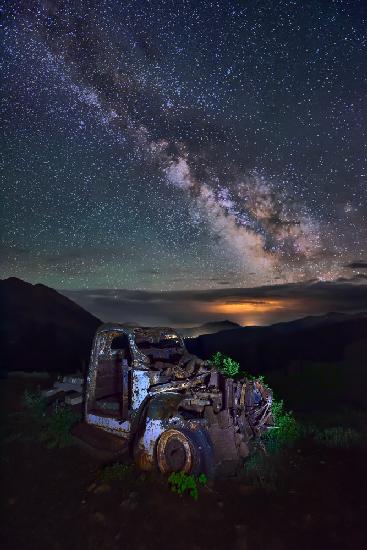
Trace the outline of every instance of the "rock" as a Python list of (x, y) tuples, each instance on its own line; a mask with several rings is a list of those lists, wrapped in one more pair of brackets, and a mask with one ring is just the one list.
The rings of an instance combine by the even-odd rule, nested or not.
[(105, 515), (100, 512), (94, 512), (92, 515), (92, 519), (98, 523), (104, 523), (106, 522), (106, 518)]
[(129, 500), (127, 497), (126, 499), (122, 500), (120, 504), (120, 507), (124, 508), (128, 508), (129, 506)]
[(121, 507), (131, 510), (135, 510), (138, 506), (138, 501), (137, 501), (139, 494), (138, 492), (131, 492), (128, 498), (124, 499), (120, 504)]
[(111, 486), (109, 484), (103, 483), (94, 488), (93, 492), (95, 493), (93, 494), (102, 494), (110, 491), (111, 490)]

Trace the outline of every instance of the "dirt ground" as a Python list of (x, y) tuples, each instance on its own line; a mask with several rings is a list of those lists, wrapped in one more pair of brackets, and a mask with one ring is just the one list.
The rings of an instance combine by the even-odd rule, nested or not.
[(1, 517), (1, 549), (6, 550), (61, 550), (78, 548), (86, 550), (147, 549), (217, 549), (250, 550), (367, 548), (367, 452), (366, 448), (332, 449), (303, 445), (284, 458), (284, 475), (274, 490), (254, 487), (244, 477), (216, 481), (200, 491), (199, 499), (195, 501), (188, 495), (180, 497), (170, 491), (166, 478), (158, 475), (134, 474), (128, 483), (117, 482), (107, 483), (100, 480), (99, 473), (104, 465), (85, 451), (74, 445), (59, 449), (49, 449), (38, 437), (22, 405), (22, 398), (25, 387), (34, 387), (40, 382), (9, 378), (0, 381), (0, 402), (2, 410), (1, 449), (1, 498), (5, 507)]

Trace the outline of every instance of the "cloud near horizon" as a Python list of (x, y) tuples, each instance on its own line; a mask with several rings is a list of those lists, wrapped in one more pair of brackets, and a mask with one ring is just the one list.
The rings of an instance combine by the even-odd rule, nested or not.
[(334, 311), (343, 312), (367, 311), (367, 276), (359, 275), (352, 278), (326, 282), (313, 280), (305, 283), (294, 283), (264, 286), (251, 288), (225, 288), (205, 290), (159, 292), (155, 291), (118, 289), (72, 290), (61, 290), (62, 293), (104, 321), (153, 325), (192, 326), (207, 322), (228, 319), (244, 325), (264, 325), (291, 320), (308, 315), (319, 315)]

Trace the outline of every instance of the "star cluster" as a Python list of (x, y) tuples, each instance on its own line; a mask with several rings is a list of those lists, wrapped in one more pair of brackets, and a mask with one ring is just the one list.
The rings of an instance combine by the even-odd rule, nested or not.
[(6, 144), (3, 148), (3, 208), (1, 225), (3, 273), (64, 288), (195, 289), (296, 282), (316, 278), (326, 281), (350, 273), (349, 263), (365, 260), (367, 252), (366, 148), (367, 106), (367, 5), (363, 0), (303, 1), (290, 0), (249, 2), (171, 1), (15, 1), (3, 10), (3, 37), (4, 41), (2, 102)]

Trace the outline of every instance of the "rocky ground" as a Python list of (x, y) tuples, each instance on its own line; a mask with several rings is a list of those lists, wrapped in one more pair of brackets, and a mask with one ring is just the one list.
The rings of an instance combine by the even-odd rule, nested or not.
[(27, 549), (48, 550), (81, 548), (88, 550), (140, 549), (145, 550), (169, 548), (191, 550), (222, 548), (237, 550), (253, 550), (366, 548), (367, 542), (367, 481), (366, 477), (367, 450), (363, 444), (356, 447), (331, 449), (304, 442), (292, 451), (285, 453), (274, 477), (268, 473), (265, 482), (260, 487), (249, 480), (245, 474), (233, 479), (219, 480), (200, 490), (198, 500), (194, 501), (189, 495), (180, 496), (171, 492), (166, 479), (160, 476), (138, 473), (129, 464), (122, 479), (110, 479), (103, 474), (105, 465), (75, 445), (52, 450), (39, 438), (33, 422), (24, 409), (22, 399), (25, 387), (36, 386), (40, 381), (9, 378), (1, 381), (0, 398), (3, 418), (1, 433), (1, 494), (6, 508), (2, 514), (0, 547), (5, 550)]

